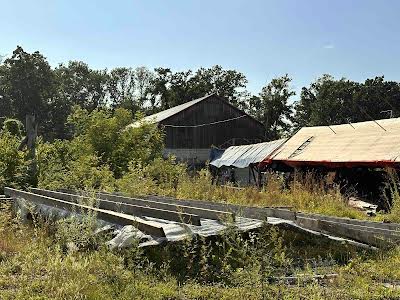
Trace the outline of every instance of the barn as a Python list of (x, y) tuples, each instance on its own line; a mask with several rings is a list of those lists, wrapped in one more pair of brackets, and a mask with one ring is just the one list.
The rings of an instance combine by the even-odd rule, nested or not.
[(234, 145), (240, 145), (261, 142), (264, 140), (264, 128), (263, 124), (236, 107), (229, 103), (226, 99), (215, 94), (211, 94), (168, 109), (152, 115), (145, 117), (146, 121), (157, 123), (165, 132), (165, 155), (171, 154), (175, 155), (178, 160), (194, 164), (203, 163), (209, 159), (210, 149), (213, 146), (224, 149)]

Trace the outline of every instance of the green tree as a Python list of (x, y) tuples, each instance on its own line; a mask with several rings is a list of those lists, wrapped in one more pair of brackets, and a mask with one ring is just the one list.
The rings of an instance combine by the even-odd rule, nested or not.
[(143, 67), (138, 67), (134, 70), (135, 86), (135, 87), (137, 98), (138, 103), (140, 103), (141, 109), (144, 110), (144, 108), (148, 103), (152, 105), (151, 101), (151, 97), (152, 83), (154, 78), (154, 74), (148, 68), (141, 66)]
[(361, 89), (358, 83), (343, 78), (339, 80), (335, 80), (332, 76), (326, 74), (321, 77), (311, 84), (309, 88), (303, 87), (301, 94), (300, 101), (296, 103), (295, 127), (300, 128), (304, 126), (311, 126), (337, 124), (348, 122), (348, 118), (353, 116), (358, 111), (354, 99), (354, 95), (357, 89)]
[(14, 136), (21, 139), (22, 137), (23, 130), (23, 126), (22, 122), (16, 119), (6, 119), (3, 124), (3, 128), (2, 130), (3, 132), (7, 132)]
[(211, 93), (215, 93), (222, 97), (226, 98), (231, 103), (236, 106), (241, 106), (242, 97), (245, 92), (244, 90), (248, 81), (247, 80), (244, 74), (235, 70), (224, 70), (220, 65), (216, 65), (212, 67), (207, 69), (203, 68), (198, 69), (193, 78), (195, 88), (199, 94), (203, 95)]
[(173, 72), (168, 68), (159, 68), (155, 69), (155, 75), (152, 81), (152, 91), (151, 89), (152, 98), (151, 103), (153, 107), (158, 105), (160, 109), (166, 109), (212, 93), (215, 93), (225, 98), (234, 105), (241, 106), (242, 97), (247, 83), (246, 77), (240, 72), (233, 70), (226, 70), (217, 65), (210, 68), (200, 68), (194, 73), (190, 70), (179, 72)]
[(152, 88), (153, 77), (153, 73), (145, 67), (138, 67), (134, 69), (130, 68), (115, 68), (109, 73), (109, 77), (107, 85), (107, 90), (109, 99), (109, 103), (113, 109), (118, 108), (124, 108), (129, 109), (133, 115), (137, 112), (146, 110), (149, 103), (151, 106), (150, 110), (155, 109), (154, 105), (150, 100), (150, 96)]
[(151, 103), (153, 110), (158, 106), (160, 110), (163, 110), (186, 102), (196, 98), (198, 94), (194, 94), (191, 85), (190, 79), (192, 75), (192, 71), (190, 70), (183, 72), (177, 72), (173, 73), (170, 68), (155, 68), (155, 75), (152, 82), (152, 88), (151, 92), (152, 96)]
[(110, 104), (113, 108), (122, 107), (132, 110), (133, 113), (137, 111), (137, 105), (134, 98), (135, 86), (135, 77), (134, 71), (130, 68), (114, 68), (109, 74), (107, 85), (107, 91), (109, 94), (110, 100)]
[(72, 107), (74, 105), (78, 105), (83, 108), (91, 111), (95, 109), (106, 105), (106, 100), (108, 76), (106, 70), (93, 70), (85, 63), (78, 61), (71, 61), (66, 65), (60, 64), (55, 70), (54, 72), (56, 76), (59, 96), (63, 101)]
[(48, 109), (48, 105), (54, 94), (54, 77), (50, 66), (44, 56), (37, 51), (31, 54), (24, 51), (22, 47), (18, 46), (10, 58), (5, 59), (0, 68), (0, 87), (1, 109), (5, 110), (8, 117), (16, 117), (23, 122), (26, 115), (36, 115), (39, 122), (47, 119)]
[(274, 140), (286, 135), (290, 130), (293, 110), (292, 106), (289, 102), (290, 97), (294, 96), (295, 92), (290, 87), (291, 78), (287, 75), (274, 79), (263, 88), (259, 96), (254, 96), (249, 99), (249, 111), (255, 118), (264, 124), (266, 131), (266, 140)]
[[(15, 135), (6, 128), (0, 131), (0, 192), (2, 192), (5, 186), (20, 188), (27, 187), (31, 181), (31, 179), (28, 171), (29, 167), (29, 162), (27, 154), (25, 152), (18, 150), (21, 140), (19, 136)], [(7, 124), (11, 123), (5, 122)]]
[[(384, 76), (380, 76), (372, 79), (367, 79), (362, 85), (360, 89), (355, 92), (354, 96), (354, 100), (357, 104), (358, 108), (367, 112), (372, 118), (377, 119), (393, 117), (400, 117), (400, 86), (399, 82), (391, 81), (385, 81)], [(369, 117), (365, 115), (362, 111), (361, 113), (353, 115), (353, 121), (369, 120)]]
[(399, 116), (400, 110), (400, 86), (398, 82), (389, 81), (385, 81), (383, 76), (372, 79), (368, 79), (363, 83), (359, 83), (342, 78), (338, 81), (329, 75), (324, 75), (309, 86), (311, 87), (303, 87), (301, 95), (300, 101), (296, 103), (296, 114), (294, 118), (295, 128), (300, 128), (304, 126), (339, 124), (350, 122), (368, 121), (372, 119), (379, 119), (386, 118), (390, 116)]
[(91, 70), (88, 65), (82, 62), (72, 61), (66, 65), (60, 64), (54, 71), (56, 82), (56, 92), (50, 103), (49, 117), (49, 121), (46, 132), (47, 132), (46, 139), (51, 139), (60, 138), (62, 139), (70, 137), (69, 129), (66, 125), (67, 117), (71, 112), (72, 106), (77, 105), (90, 111), (97, 108), (106, 106), (106, 101), (108, 74), (105, 70)]

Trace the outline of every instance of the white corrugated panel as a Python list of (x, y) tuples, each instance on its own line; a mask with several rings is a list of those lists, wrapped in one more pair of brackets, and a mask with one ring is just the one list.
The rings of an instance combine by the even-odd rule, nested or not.
[(286, 140), (286, 139), (277, 140), (268, 142), (254, 144), (239, 146), (232, 146), (225, 150), (221, 157), (210, 162), (210, 164), (215, 166), (219, 168), (223, 166), (230, 166), (239, 168), (243, 168), (247, 167), (251, 164), (259, 163), (260, 162), (267, 158), (279, 148)]

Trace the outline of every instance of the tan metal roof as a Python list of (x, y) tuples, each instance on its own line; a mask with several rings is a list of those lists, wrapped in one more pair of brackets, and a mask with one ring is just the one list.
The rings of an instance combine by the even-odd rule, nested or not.
[(305, 127), (300, 130), (281, 147), (271, 159), (274, 161), (284, 161), (289, 164), (296, 165), (309, 163), (342, 164), (346, 163), (364, 165), (362, 164), (389, 165), (400, 161), (400, 118), (387, 119), (374, 121), (327, 126)]

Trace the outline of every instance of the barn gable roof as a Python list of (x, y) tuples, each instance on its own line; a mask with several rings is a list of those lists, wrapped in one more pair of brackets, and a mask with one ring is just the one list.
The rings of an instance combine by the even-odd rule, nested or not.
[(213, 95), (206, 95), (206, 96), (196, 99), (190, 101), (170, 108), (154, 114), (145, 117), (144, 120), (147, 121), (151, 122), (158, 123), (169, 118), (170, 117), (177, 114), (177, 113), (181, 112), (194, 105), (208, 98)]
[(273, 161), (281, 161), (289, 165), (294, 166), (321, 165), (331, 167), (338, 167), (373, 166), (380, 167), (393, 165), (400, 162), (400, 118), (395, 118), (375, 121), (371, 121), (348, 124), (325, 126), (305, 127), (301, 129), (284, 144), (271, 159), (264, 160), (264, 164)]
[[(159, 123), (166, 120), (175, 115), (186, 110), (187, 109), (203, 101), (212, 97), (218, 98), (225, 103), (249, 118), (263, 126), (263, 124), (246, 113), (233, 105), (223, 98), (214, 93), (214, 94), (207, 95), (203, 97), (196, 99), (190, 101), (170, 108), (154, 114), (144, 117), (143, 121), (154, 123)], [(130, 125), (134, 127), (140, 124), (136, 122)]]

